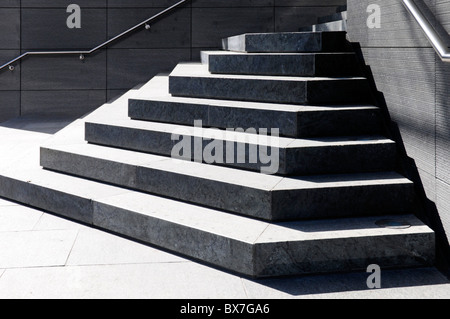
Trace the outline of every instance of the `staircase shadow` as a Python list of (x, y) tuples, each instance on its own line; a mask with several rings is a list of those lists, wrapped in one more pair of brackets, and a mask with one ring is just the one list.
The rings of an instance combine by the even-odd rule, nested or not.
[(358, 43), (351, 43), (358, 57), (360, 65), (371, 86), (371, 92), (373, 92), (373, 99), (377, 106), (381, 109), (384, 116), (386, 128), (386, 132), (390, 138), (396, 142), (398, 154), (397, 161), (398, 171), (410, 180), (414, 182), (416, 196), (415, 201), (415, 209), (414, 214), (435, 232), (436, 240), (436, 267), (450, 279), (450, 247), (448, 239), (437, 208), (435, 203), (428, 199), (418, 168), (414, 160), (408, 156), (406, 148), (399, 126), (392, 119), (390, 115), (386, 100), (383, 93), (378, 91), (371, 67), (365, 62), (361, 47)]
[[(327, 294), (343, 293), (335, 296), (338, 298), (347, 296), (352, 298), (357, 297), (359, 292), (363, 297), (371, 296), (366, 293), (372, 292), (367, 285), (367, 280), (371, 273), (362, 272), (340, 273), (321, 275), (313, 275), (276, 279), (260, 279), (243, 281), (250, 295), (260, 290), (266, 291), (268, 287), (275, 290), (273, 298), (282, 297), (282, 293), (291, 296), (299, 296)], [(443, 289), (447, 289), (450, 296), (450, 283), (446, 277), (434, 268), (411, 268), (413, 269), (391, 270), (381, 270), (381, 289), (376, 289), (378, 298), (381, 295), (387, 297), (392, 296), (396, 298), (400, 295), (409, 296), (413, 294), (416, 296), (428, 289), (430, 293), (434, 290), (436, 285), (449, 285)], [(408, 288), (417, 289), (416, 294), (412, 291), (396, 291), (392, 293), (388, 290), (395, 288)]]
[(30, 115), (26, 116), (22, 116), (11, 119), (4, 122), (0, 123), (0, 127), (27, 131), (39, 133), (52, 134), (56, 133), (77, 119), (78, 117), (59, 116), (57, 115), (52, 116), (46, 115)]

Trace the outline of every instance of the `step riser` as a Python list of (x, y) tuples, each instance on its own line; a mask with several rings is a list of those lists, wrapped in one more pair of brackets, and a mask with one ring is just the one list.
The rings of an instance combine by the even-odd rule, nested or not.
[(255, 75), (305, 76), (325, 76), (329, 77), (336, 76), (359, 76), (363, 74), (359, 69), (355, 55), (351, 54), (333, 54), (325, 55), (321, 54), (311, 55), (250, 55), (208, 54), (208, 52), (202, 52), (202, 62), (208, 65), (209, 71), (214, 74), (232, 74)]
[(370, 91), (367, 81), (363, 79), (351, 79), (304, 81), (284, 80), (286, 81), (267, 80), (216, 78), (193, 77), (187, 76), (175, 76), (171, 75), (169, 79), (169, 92), (174, 96), (248, 101), (305, 105), (310, 104), (326, 104), (361, 103), (370, 102)]
[(320, 23), (322, 24), (313, 25), (312, 31), (316, 32), (327, 31), (346, 31), (347, 29), (347, 22), (345, 21), (332, 21), (334, 22)]
[(298, 191), (294, 190), (273, 193), (272, 200), (273, 210), (281, 213), (280, 219), (294, 215), (294, 216), (300, 212), (303, 219), (315, 219), (365, 215), (392, 214), (405, 213), (409, 211), (413, 208), (412, 198), (414, 197), (414, 191), (412, 185), (404, 184), (396, 185), (375, 185), (360, 187), (336, 187), (320, 189), (321, 190), (314, 189)]
[[(95, 203), (95, 224), (112, 231), (195, 258), (234, 271), (256, 278), (278, 276), (315, 274), (325, 272), (336, 272), (354, 270), (365, 271), (368, 265), (377, 264), (383, 269), (408, 265), (413, 266), (422, 266), (431, 265), (434, 259), (433, 253), (429, 248), (433, 246), (434, 234), (424, 234), (370, 238), (348, 238), (336, 240), (299, 241), (295, 242), (266, 244), (254, 246), (215, 234), (203, 232), (168, 222), (162, 222), (149, 217), (100, 203)], [(397, 254), (391, 252), (386, 253), (385, 247), (395, 247)], [(121, 215), (127, 215), (127, 219), (113, 218)], [(314, 252), (314, 257), (307, 252)]]
[(158, 122), (178, 124), (192, 126), (195, 120), (202, 120), (203, 126), (223, 129), (232, 128), (242, 128), (246, 130), (253, 127), (258, 131), (262, 128), (279, 128), (280, 136), (291, 137), (314, 137), (380, 134), (382, 130), (382, 120), (379, 110), (375, 109), (355, 110), (348, 109), (344, 110), (328, 111), (288, 112), (265, 110), (226, 107), (204, 104), (194, 104), (160, 101), (156, 99), (152, 100), (145, 100), (129, 99), (129, 117), (133, 119)]
[(326, 187), (322, 188), (269, 191), (249, 187), (196, 177), (150, 167), (137, 166), (54, 150), (46, 148), (41, 148), (41, 165), (45, 168), (60, 172), (109, 183), (120, 186), (210, 207), (266, 220), (286, 220), (349, 216), (407, 212), (411, 207), (411, 200), (414, 193), (412, 184), (376, 185), (369, 185), (346, 187)]
[(87, 224), (92, 224), (93, 220), (92, 209), (93, 207), (91, 198), (84, 198), (65, 192), (58, 191), (53, 189), (44, 187), (5, 176), (0, 176), (0, 196), (20, 203), (48, 211)]
[[(260, 277), (277, 276), (278, 268), (282, 269), (285, 274), (293, 274), (297, 273), (312, 274), (347, 271), (344, 269), (351, 269), (366, 272), (368, 266), (374, 264), (378, 265), (383, 269), (395, 268), (404, 265), (408, 265), (420, 267), (424, 265), (432, 265), (434, 258), (434, 251), (429, 251), (435, 236), (423, 235), (413, 235), (411, 236), (393, 236), (381, 238), (355, 238), (337, 239), (296, 243), (275, 243), (271, 245), (257, 246), (255, 254), (264, 256), (264, 262), (257, 264), (257, 272)], [(386, 247), (396, 247), (393, 254), (386, 255)], [(419, 255), (414, 255), (413, 251), (417, 251)]]
[[(249, 139), (242, 143), (227, 142), (222, 140), (215, 141), (179, 135), (176, 140), (172, 140), (172, 133), (134, 129), (87, 122), (85, 132), (85, 137), (88, 142), (96, 144), (110, 146), (171, 157), (173, 150), (178, 148), (188, 140), (191, 152), (180, 157), (176, 151), (177, 158), (214, 164), (272, 174), (289, 175), (304, 175), (338, 173), (346, 173), (388, 171), (395, 167), (396, 153), (396, 147), (394, 143), (385, 143), (365, 145), (339, 145), (324, 147), (278, 148), (276, 144), (272, 147), (259, 147), (251, 142), (251, 136), (255, 140), (261, 137), (257, 135), (248, 135)], [(215, 158), (209, 155), (213, 151), (205, 151), (211, 143), (222, 151), (223, 156)], [(202, 147), (197, 149), (196, 145)]]
[(224, 50), (243, 52), (254, 53), (301, 52), (345, 52), (349, 50), (346, 40), (346, 34), (343, 32), (329, 33), (293, 33), (271, 34), (251, 34), (243, 35), (227, 38), (222, 41), (222, 46)]

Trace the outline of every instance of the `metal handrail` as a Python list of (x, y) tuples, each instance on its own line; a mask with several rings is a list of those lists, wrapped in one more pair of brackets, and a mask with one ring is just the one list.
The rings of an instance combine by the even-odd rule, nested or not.
[(83, 60), (85, 55), (91, 54), (105, 47), (111, 43), (136, 30), (141, 27), (145, 26), (146, 29), (150, 29), (149, 23), (169, 12), (182, 5), (189, 0), (182, 0), (167, 8), (142, 22), (123, 32), (90, 50), (61, 51), (33, 51), (24, 53), (19, 56), (0, 66), (0, 70), (4, 69), (5, 67), (9, 67), (10, 71), (14, 70), (13, 63), (17, 62), (27, 56), (32, 55), (80, 55), (80, 59)]
[(432, 25), (426, 18), (425, 16), (413, 0), (403, 0), (403, 3), (405, 6), (413, 16), (418, 23), (428, 39), (431, 44), (443, 62), (450, 62), (450, 51), (447, 45), (441, 38), (436, 31)]

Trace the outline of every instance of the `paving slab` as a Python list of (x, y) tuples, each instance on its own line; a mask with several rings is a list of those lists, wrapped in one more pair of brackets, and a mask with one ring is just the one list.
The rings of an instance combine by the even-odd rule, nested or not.
[(53, 231), (28, 231), (0, 232), (0, 268), (16, 268), (46, 266), (60, 266), (65, 264), (77, 235), (77, 231), (71, 230), (57, 230)]
[(13, 231), (18, 232), (20, 231), (33, 230), (35, 226), (39, 221), (43, 214), (42, 212), (23, 206), (15, 205), (11, 203), (10, 205), (0, 205), (0, 232)]
[(184, 262), (188, 262), (188, 260), (169, 253), (142, 245), (137, 244), (130, 240), (125, 240), (115, 235), (89, 228), (85, 228), (80, 230), (76, 241), (72, 249), (66, 265), (71, 266), (94, 265), (129, 264), (161, 263)]

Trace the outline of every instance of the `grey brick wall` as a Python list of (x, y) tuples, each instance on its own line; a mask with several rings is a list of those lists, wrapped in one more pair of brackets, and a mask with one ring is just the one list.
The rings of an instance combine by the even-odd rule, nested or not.
[[(401, 0), (348, 0), (348, 34), (351, 41), (360, 43), (365, 62), (370, 68), (378, 90), (382, 93), (392, 120), (401, 132), (401, 141), (412, 163), (410, 174), (423, 189), (427, 200), (424, 219), (437, 231), (440, 237), (440, 247), (448, 253), (448, 239), (450, 239), (450, 75), (450, 64), (441, 62), (416, 22), (403, 6)], [(450, 0), (416, 0), (433, 24), (437, 26), (441, 23), (445, 29), (440, 33), (445, 37), (450, 30)], [(368, 15), (366, 9), (369, 4), (378, 4), (381, 8), (381, 29), (368, 29), (366, 22)], [(418, 173), (415, 177), (414, 170)]]
[[(150, 31), (144, 29), (112, 45), (108, 49), (87, 57), (82, 63), (77, 56), (29, 57), (18, 64), (13, 72), (6, 70), (0, 71), (0, 121), (19, 115), (42, 114), (80, 116), (102, 104), (109, 99), (151, 78), (161, 72), (169, 72), (179, 61), (199, 60), (199, 53), (201, 49), (219, 48), (222, 37), (249, 32), (295, 31), (302, 25), (314, 23), (317, 17), (335, 12), (336, 7), (343, 4), (344, 0), (193, 0), (185, 6), (165, 17), (153, 25)], [(176, 0), (0, 0), (0, 60), (1, 64), (23, 52), (31, 50), (49, 50), (90, 49), (178, 1)], [(66, 24), (66, 7), (73, 2), (81, 6), (82, 29), (67, 29)]]

